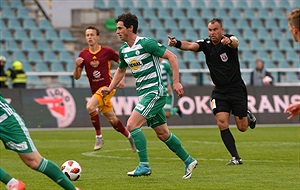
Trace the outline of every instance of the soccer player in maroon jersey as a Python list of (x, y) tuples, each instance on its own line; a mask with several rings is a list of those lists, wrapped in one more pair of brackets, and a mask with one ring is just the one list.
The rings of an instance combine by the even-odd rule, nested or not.
[[(83, 68), (84, 66), (90, 85), (91, 91), (93, 95), (87, 103), (86, 108), (96, 132), (96, 140), (94, 148), (95, 151), (101, 149), (104, 142), (102, 136), (100, 121), (98, 110), (105, 116), (116, 131), (120, 132), (129, 139), (130, 144), (133, 151), (135, 152), (136, 150), (133, 140), (128, 130), (124, 126), (113, 111), (111, 100), (116, 91), (115, 88), (108, 96), (102, 97), (101, 90), (104, 87), (108, 87), (110, 84), (112, 79), (110, 69), (111, 61), (119, 62), (119, 58), (118, 54), (112, 49), (106, 46), (101, 46), (98, 42), (100, 38), (100, 34), (98, 29), (92, 26), (90, 26), (85, 29), (85, 37), (88, 47), (81, 51), (76, 61), (76, 65), (74, 71), (74, 77), (77, 81), (81, 76)], [(119, 83), (118, 87), (123, 89), (124, 85), (124, 80)]]

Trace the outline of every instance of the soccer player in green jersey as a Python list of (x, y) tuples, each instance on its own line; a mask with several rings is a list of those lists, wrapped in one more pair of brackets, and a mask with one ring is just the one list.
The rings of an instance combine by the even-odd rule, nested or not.
[(162, 79), (163, 84), (167, 91), (166, 103), (163, 109), (164, 109), (166, 117), (169, 118), (177, 113), (181, 118), (183, 116), (182, 113), (182, 112), (179, 106), (178, 105), (174, 107), (174, 94), (172, 86), (173, 84), (172, 77), (173, 79), (173, 73), (170, 66), (170, 63), (165, 59), (160, 58), (160, 63)]
[(166, 121), (166, 117), (164, 113), (163, 108), (166, 102), (166, 91), (162, 83), (161, 70), (159, 60), (160, 57), (167, 59), (170, 63), (173, 73), (173, 88), (179, 97), (183, 96), (184, 91), (179, 79), (178, 60), (175, 54), (170, 51), (164, 46), (151, 38), (140, 37), (136, 35), (138, 27), (138, 17), (129, 12), (118, 16), (116, 20), (117, 26), (117, 30), (116, 32), (124, 43), (120, 48), (119, 55), (120, 59), (120, 63), (112, 81), (108, 88), (103, 88), (101, 92), (105, 96), (111, 92), (125, 75), (126, 69), (128, 66), (136, 80), (136, 89), (139, 97), (139, 101), (132, 112), (127, 122), (127, 127), (131, 134), (135, 144), (138, 154), (140, 163), (133, 171), (126, 173), (130, 176), (147, 176), (151, 174), (151, 170), (148, 159), (148, 154), (146, 142), (146, 139), (141, 129), (142, 126), (146, 121), (148, 126), (152, 128), (156, 133), (157, 137), (167, 145), (185, 164), (185, 173), (183, 177), (184, 179), (188, 179), (191, 177), (193, 169), (197, 166), (197, 160), (191, 157), (183, 147), (180, 141), (173, 133), (169, 131)]
[[(69, 190), (78, 190), (67, 177), (60, 169), (55, 163), (42, 157), (35, 146), (30, 136), (29, 132), (25, 123), (18, 113), (13, 109), (11, 105), (6, 102), (1, 93), (0, 94), (0, 138), (4, 144), (4, 145), (7, 150), (11, 150), (17, 153), (23, 162), (29, 167), (33, 169), (46, 175), (64, 189)], [(4, 170), (0, 166), (0, 181), (6, 184), (7, 190), (25, 190), (25, 184), (21, 181), (16, 179), (11, 176)]]

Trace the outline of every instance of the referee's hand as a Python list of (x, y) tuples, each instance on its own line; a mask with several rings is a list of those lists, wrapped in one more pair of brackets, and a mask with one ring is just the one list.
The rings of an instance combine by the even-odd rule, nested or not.
[(167, 36), (169, 40), (168, 41), (168, 46), (172, 46), (171, 47), (175, 46), (175, 45), (177, 42), (176, 38), (172, 37), (169, 35)]

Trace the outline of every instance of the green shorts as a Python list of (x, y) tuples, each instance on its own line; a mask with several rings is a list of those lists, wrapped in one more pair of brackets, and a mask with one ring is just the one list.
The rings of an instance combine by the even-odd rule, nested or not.
[(171, 110), (174, 106), (174, 97), (171, 95), (167, 95), (166, 99), (166, 103), (164, 107), (164, 110), (167, 111), (171, 111)]
[(147, 119), (147, 122), (148, 126), (154, 128), (163, 124), (167, 122), (166, 117), (163, 108), (166, 102), (166, 97), (164, 96), (158, 96), (155, 94), (151, 93), (149, 94), (148, 94), (140, 100), (138, 104), (135, 106), (134, 110), (141, 114), (141, 115)]
[(5, 113), (0, 116), (2, 119), (0, 122), (0, 138), (4, 144), (4, 145), (7, 150), (11, 150), (16, 152), (19, 153), (27, 153), (36, 152), (37, 150), (30, 136), (29, 132), (25, 123), (21, 117), (15, 112), (13, 112), (13, 114), (9, 116)]

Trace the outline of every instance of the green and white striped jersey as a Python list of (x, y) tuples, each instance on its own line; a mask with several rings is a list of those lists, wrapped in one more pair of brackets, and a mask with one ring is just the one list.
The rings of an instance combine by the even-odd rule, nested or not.
[(166, 47), (155, 40), (151, 38), (141, 37), (137, 36), (133, 46), (129, 47), (126, 41), (120, 48), (119, 54), (120, 60), (119, 68), (124, 69), (128, 66), (130, 68), (132, 73), (136, 80), (136, 88), (138, 95), (140, 99), (149, 93), (154, 93), (160, 96), (165, 96), (166, 92), (164, 87), (162, 83), (160, 65), (159, 58), (163, 56), (164, 52), (166, 51)]
[(172, 81), (173, 75), (172, 71), (170, 65), (170, 64), (167, 60), (163, 59), (161, 62), (160, 67), (161, 67), (162, 79), (164, 87), (167, 88), (169, 84), (172, 85), (173, 83), (173, 79)]

